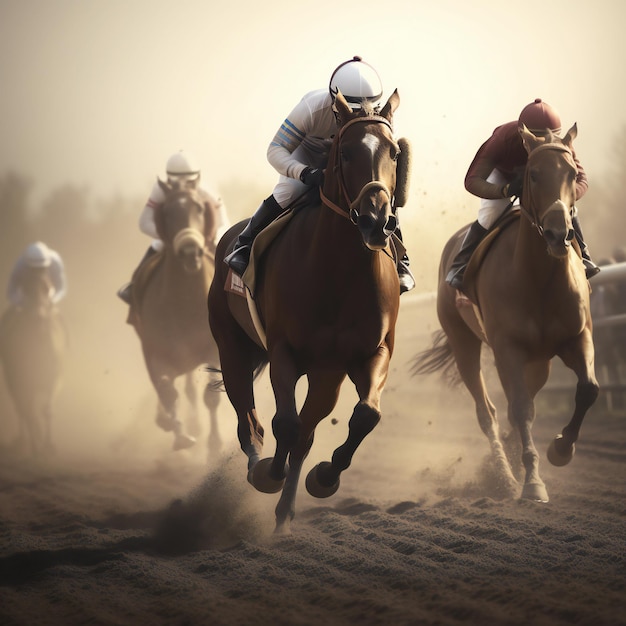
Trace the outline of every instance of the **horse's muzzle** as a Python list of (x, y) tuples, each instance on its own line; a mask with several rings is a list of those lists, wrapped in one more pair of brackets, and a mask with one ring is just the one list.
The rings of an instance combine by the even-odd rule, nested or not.
[(398, 225), (397, 217), (391, 213), (386, 220), (378, 219), (370, 215), (360, 215), (353, 209), (350, 214), (351, 221), (356, 225), (360, 232), (365, 244), (369, 249), (376, 250), (382, 249), (386, 247), (390, 236), (394, 233)]
[(542, 226), (542, 235), (547, 245), (548, 253), (555, 258), (563, 258), (568, 255), (571, 247), (571, 243), (575, 235), (569, 215), (565, 205), (561, 201), (557, 201), (551, 209), (545, 215)]
[(187, 228), (180, 231), (174, 239), (174, 250), (181, 260), (185, 271), (192, 273), (200, 271), (202, 267), (202, 259), (204, 252), (205, 239), (203, 234), (199, 230), (192, 228)]

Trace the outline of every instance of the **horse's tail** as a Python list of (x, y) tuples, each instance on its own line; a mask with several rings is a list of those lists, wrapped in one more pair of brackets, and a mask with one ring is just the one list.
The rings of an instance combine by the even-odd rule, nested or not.
[[(211, 391), (220, 392), (224, 392), (225, 388), (221, 369), (210, 366), (206, 366), (205, 371), (215, 375), (207, 384), (207, 386)], [(256, 367), (253, 373), (253, 381), (255, 381), (264, 371), (268, 364), (268, 360), (265, 360)]]
[(456, 364), (455, 358), (448, 340), (447, 336), (443, 330), (439, 329), (433, 333), (432, 337), (433, 341), (432, 347), (417, 354), (412, 361), (411, 373), (414, 375), (429, 374), (440, 372), (443, 379), (450, 386), (454, 386), (460, 383), (461, 379)]

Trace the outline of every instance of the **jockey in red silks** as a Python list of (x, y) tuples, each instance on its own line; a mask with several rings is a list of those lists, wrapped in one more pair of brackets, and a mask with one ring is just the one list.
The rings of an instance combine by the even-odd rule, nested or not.
[[(464, 272), (472, 254), (489, 229), (505, 210), (513, 204), (522, 193), (523, 179), (528, 156), (517, 127), (522, 123), (536, 136), (545, 136), (550, 131), (557, 135), (561, 132), (561, 120), (557, 110), (539, 98), (522, 109), (518, 119), (497, 127), (489, 139), (480, 147), (471, 164), (465, 178), (465, 189), (481, 199), (478, 218), (470, 227), (460, 249), (445, 280), (455, 289), (462, 290)], [(583, 237), (576, 207), (574, 207), (572, 221), (578, 243), (581, 249), (587, 277), (597, 274), (600, 270), (591, 259)], [(576, 187), (576, 200), (580, 199), (587, 191), (588, 185), (586, 174), (574, 152), (573, 157), (577, 168)]]
[[(383, 92), (381, 80), (375, 69), (356, 55), (337, 67), (331, 75), (329, 87), (308, 92), (288, 115), (276, 133), (267, 150), (267, 159), (279, 174), (279, 181), (270, 196), (263, 201), (237, 239), (233, 251), (224, 260), (235, 273), (242, 275), (247, 267), (253, 241), (259, 233), (310, 188), (323, 186), (323, 171), (326, 166), (330, 147), (338, 128), (333, 105), (336, 94), (340, 91), (353, 110), (361, 109), (364, 101), (371, 103), (376, 112), (379, 108)], [(408, 267), (409, 260), (405, 254), (398, 264), (401, 293), (413, 289), (415, 282)], [(395, 232), (401, 240), (399, 227)]]

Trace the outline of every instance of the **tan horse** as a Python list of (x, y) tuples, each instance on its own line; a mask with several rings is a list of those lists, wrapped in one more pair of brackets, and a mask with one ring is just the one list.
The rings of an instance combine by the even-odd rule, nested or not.
[(61, 384), (64, 360), (68, 345), (68, 335), (59, 311), (50, 301), (51, 283), (45, 268), (28, 269), (28, 274), (23, 284), (24, 302), (22, 306), (8, 308), (0, 321), (0, 355), (7, 387), (14, 403), (19, 421), (18, 447), (27, 446), (33, 456), (54, 452), (51, 430), (53, 402)]
[[(324, 498), (338, 491), (340, 474), (350, 466), (355, 450), (381, 419), (380, 402), (394, 346), (395, 327), (399, 305), (399, 283), (390, 237), (397, 225), (393, 207), (399, 146), (392, 136), (391, 119), (400, 99), (395, 92), (379, 114), (353, 113), (341, 95), (336, 98), (339, 124), (327, 165), (321, 203), (295, 212), (285, 229), (272, 244), (257, 268), (255, 301), (266, 334), (266, 348), (250, 331), (250, 315), (246, 299), (223, 290), (228, 268), (222, 261), (244, 224), (236, 225), (222, 238), (216, 252), (217, 270), (209, 295), (210, 324), (219, 347), (225, 387), (239, 420), (238, 434), (242, 450), (248, 455), (248, 480), (260, 491), (271, 493), (283, 490), (276, 510), (276, 529), (286, 532), (295, 513), (295, 500), (302, 464), (312, 446), (315, 428), (334, 408), (346, 374), (352, 380), (360, 397), (350, 420), (347, 441), (334, 452), (331, 461), (319, 464), (309, 474), (305, 483), (310, 494)], [(272, 424), (276, 442), (275, 457), (260, 460), (265, 432), (256, 414), (253, 390), (254, 373), (268, 361), (277, 409)], [(308, 378), (308, 392), (301, 410), (296, 408), (295, 387), (302, 375)]]
[(558, 356), (578, 377), (573, 418), (548, 448), (548, 459), (555, 465), (564, 465), (571, 460), (584, 416), (597, 398), (599, 390), (594, 371), (594, 353), (589, 297), (590, 289), (580, 257), (572, 246), (574, 234), (570, 215), (574, 206), (576, 169), (570, 148), (577, 132), (575, 124), (562, 140), (552, 135), (544, 139), (535, 136), (523, 126), (520, 131), (528, 156), (521, 202), (521, 217), (495, 238), (471, 284), (466, 286), (482, 319), (483, 335), (470, 308), (457, 306), (456, 293), (444, 280), (466, 231), (459, 231), (445, 246), (440, 263), (437, 309), (441, 327), (433, 348), (417, 355), (415, 371), (419, 373), (435, 372), (455, 362), (461, 378), (473, 397), (480, 427), (489, 440), (494, 458), (510, 494), (517, 493), (517, 484), (502, 445), (495, 408), (487, 394), (480, 365), (481, 337), (492, 347), (498, 374), (508, 402), (508, 420), (520, 436), (525, 477), (521, 497), (548, 502), (548, 493), (539, 474), (539, 457), (532, 438), (531, 429), (535, 414), (534, 398), (547, 381), (552, 357)]
[[(158, 233), (164, 244), (164, 250), (140, 267), (134, 279), (133, 300), (129, 317), (140, 339), (148, 374), (158, 396), (157, 423), (163, 429), (174, 433), (173, 449), (178, 450), (195, 445), (195, 437), (187, 433), (180, 415), (176, 379), (182, 376), (186, 378), (185, 391), (194, 409), (196, 392), (192, 375), (203, 366), (219, 367), (218, 351), (207, 324), (206, 298), (214, 272), (214, 251), (213, 240), (216, 228), (215, 211), (203, 203), (195, 189), (159, 182), (165, 194), (165, 201), (155, 212), (155, 222)], [(204, 401), (210, 416), (209, 450), (211, 454), (219, 452), (221, 445), (217, 421), (218, 391), (212, 391), (207, 383), (204, 390)], [(197, 415), (193, 421), (197, 429)]]

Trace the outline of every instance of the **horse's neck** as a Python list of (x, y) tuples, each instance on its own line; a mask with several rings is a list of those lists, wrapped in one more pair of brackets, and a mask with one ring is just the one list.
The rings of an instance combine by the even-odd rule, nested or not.
[(207, 277), (208, 270), (206, 266), (208, 262), (206, 258), (203, 259), (204, 269), (197, 272), (187, 272), (172, 250), (167, 249), (165, 252), (165, 257), (163, 261), (164, 270), (163, 275), (163, 279), (167, 286), (168, 293), (185, 292), (190, 288), (203, 283), (207, 282)]
[[(514, 271), (523, 276), (530, 277), (533, 283), (539, 285), (550, 284), (554, 286), (569, 285), (576, 282), (576, 278), (572, 274), (572, 270), (569, 258), (559, 259), (553, 257), (548, 253), (547, 244), (530, 221), (522, 217), (519, 223), (519, 229), (514, 254)], [(575, 254), (572, 250), (570, 254)]]

